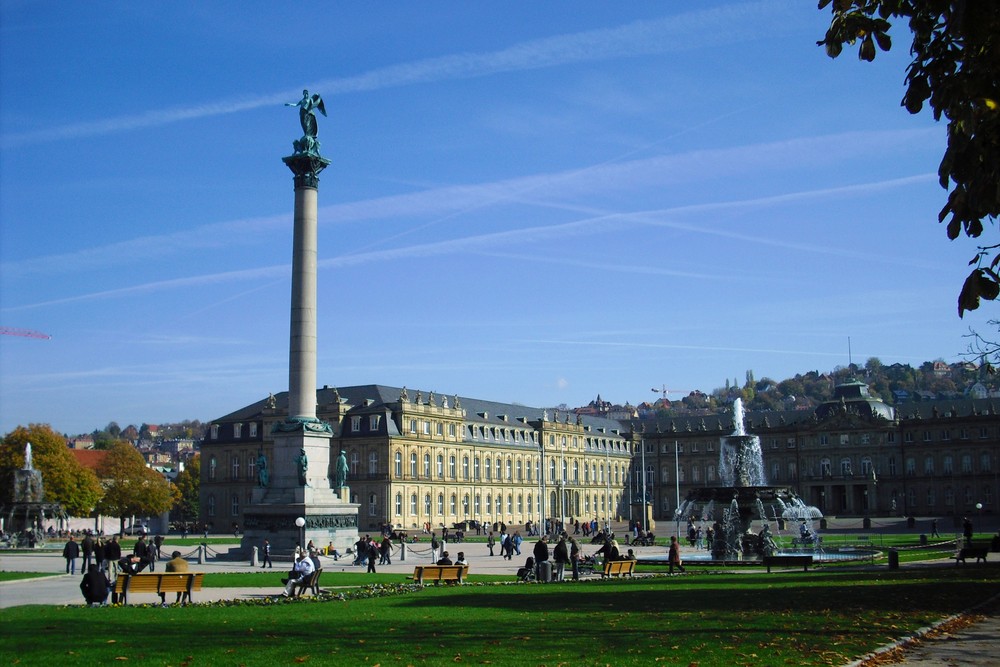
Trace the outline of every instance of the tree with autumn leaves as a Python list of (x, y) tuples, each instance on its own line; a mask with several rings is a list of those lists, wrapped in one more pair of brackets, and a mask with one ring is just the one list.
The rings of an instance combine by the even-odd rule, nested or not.
[(120, 531), (124, 531), (127, 517), (158, 515), (171, 509), (180, 497), (177, 488), (160, 474), (147, 466), (141, 454), (130, 444), (119, 441), (111, 446), (98, 469), (98, 475), (104, 488), (104, 494), (97, 504), (97, 511), (101, 514), (118, 517), (120, 521)]
[(27, 427), (20, 426), (4, 436), (0, 445), (0, 504), (6, 505), (13, 501), (15, 470), (24, 467), (25, 445), (31, 442), (34, 468), (41, 472), (46, 502), (57, 503), (71, 516), (86, 517), (94, 513), (119, 517), (122, 531), (127, 517), (158, 515), (171, 509), (181, 496), (178, 489), (160, 474), (147, 466), (141, 454), (131, 444), (121, 441), (112, 443), (96, 474), (80, 465), (69, 451), (65, 438), (44, 424), (32, 424)]
[(8, 505), (13, 499), (15, 470), (24, 468), (25, 445), (30, 442), (32, 447), (33, 467), (41, 472), (46, 503), (59, 503), (69, 515), (83, 517), (89, 516), (98, 504), (103, 492), (97, 477), (93, 472), (81, 466), (69, 451), (65, 438), (45, 424), (32, 424), (27, 427), (19, 426), (3, 437), (0, 447), (0, 504)]

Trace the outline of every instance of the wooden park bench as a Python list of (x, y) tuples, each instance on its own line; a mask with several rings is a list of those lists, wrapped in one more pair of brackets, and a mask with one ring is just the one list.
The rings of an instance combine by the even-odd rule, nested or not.
[(813, 564), (813, 555), (783, 555), (777, 554), (775, 555), (767, 555), (763, 556), (763, 562), (769, 574), (771, 571), (771, 567), (795, 566), (802, 565), (805, 572), (808, 571), (808, 567)]
[(128, 594), (133, 593), (152, 593), (160, 595), (171, 592), (186, 594), (181, 598), (191, 602), (191, 592), (202, 590), (203, 573), (142, 573), (130, 575), (122, 573), (117, 579), (113, 590), (121, 604), (127, 604)]
[(970, 547), (962, 547), (952, 558), (956, 560), (956, 566), (960, 563), (965, 563), (967, 558), (974, 558), (977, 564), (980, 560), (987, 563), (987, 556), (989, 548), (985, 546), (974, 546)]
[(300, 597), (308, 590), (312, 592), (313, 596), (320, 596), (319, 582), (323, 569), (320, 568), (315, 570), (307, 577), (293, 586), (292, 597)]
[(636, 564), (636, 560), (606, 560), (603, 567), (602, 578), (610, 577), (629, 576), (633, 576), (634, 568)]
[(416, 566), (412, 577), (415, 583), (423, 585), (427, 582), (433, 581), (436, 585), (442, 582), (456, 582), (460, 584), (464, 583), (468, 573), (468, 565), (428, 565), (424, 566)]

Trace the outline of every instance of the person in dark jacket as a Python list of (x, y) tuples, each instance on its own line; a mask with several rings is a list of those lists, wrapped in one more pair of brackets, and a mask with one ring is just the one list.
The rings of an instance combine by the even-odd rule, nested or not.
[(105, 544), (104, 551), (104, 557), (108, 564), (108, 568), (111, 574), (112, 578), (116, 578), (118, 571), (118, 562), (122, 556), (122, 552), (118, 536), (114, 535), (109, 542)]
[(94, 539), (89, 530), (80, 544), (83, 557), (81, 572), (85, 574), (91, 566), (94, 549)]
[(569, 563), (569, 551), (565, 531), (560, 537), (553, 551), (554, 569), (554, 581), (564, 581), (565, 566)]
[(96, 604), (101, 605), (106, 604), (109, 593), (111, 589), (111, 583), (104, 572), (98, 567), (92, 566), (83, 576), (80, 584), (80, 588), (88, 605), (92, 605)]
[(73, 575), (75, 575), (76, 567), (75, 560), (79, 557), (80, 553), (79, 544), (76, 542), (74, 537), (70, 535), (67, 543), (64, 545), (63, 556), (66, 560), (66, 573)]
[(133, 554), (139, 558), (139, 564), (136, 572), (141, 572), (145, 567), (149, 567), (150, 572), (153, 572), (155, 568), (154, 565), (153, 555), (144, 535), (140, 536), (133, 549)]
[(533, 555), (535, 559), (536, 575), (536, 581), (544, 581), (542, 574), (542, 563), (549, 561), (549, 552), (548, 539), (547, 535), (543, 535), (536, 543), (533, 549)]

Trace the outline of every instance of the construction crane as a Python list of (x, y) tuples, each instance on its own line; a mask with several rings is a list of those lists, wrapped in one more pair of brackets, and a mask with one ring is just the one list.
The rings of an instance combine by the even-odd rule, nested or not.
[(669, 391), (670, 392), (679, 392), (683, 390), (669, 389), (664, 386), (666, 385), (661, 385), (660, 389), (654, 388), (650, 389), (655, 393), (662, 394), (663, 401), (667, 401)]
[(51, 339), (50, 335), (40, 332), (32, 330), (7, 327), (0, 327), (0, 334), (40, 339)]

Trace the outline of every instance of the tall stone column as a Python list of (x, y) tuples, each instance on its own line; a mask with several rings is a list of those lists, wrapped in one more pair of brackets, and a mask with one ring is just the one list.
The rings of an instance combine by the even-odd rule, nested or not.
[(343, 552), (357, 539), (358, 506), (334, 493), (329, 480), (330, 454), (333, 430), (329, 424), (317, 418), (316, 402), (317, 312), (317, 221), (319, 173), (331, 163), (319, 155), (314, 109), (326, 115), (321, 98), (304, 91), (303, 100), (291, 106), (299, 106), (304, 136), (293, 143), (295, 153), (282, 159), (294, 175), (294, 218), (290, 326), (288, 411), (285, 419), (275, 423), (272, 433), (274, 446), (269, 483), (254, 490), (252, 506), (244, 513), (245, 533), (242, 546), (244, 552), (268, 539), (276, 556), (289, 553), (296, 543), (312, 541), (321, 546), (331, 543)]
[(318, 174), (330, 163), (325, 158), (301, 153), (282, 159), (294, 174), (294, 221), (289, 362), (289, 419), (312, 421), (316, 419), (317, 286), (317, 230)]

